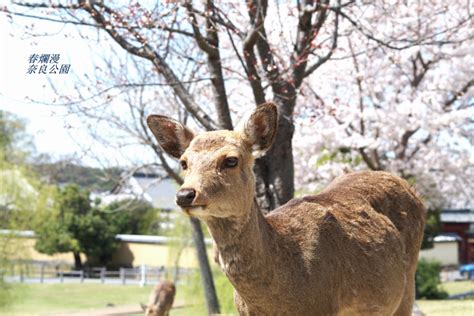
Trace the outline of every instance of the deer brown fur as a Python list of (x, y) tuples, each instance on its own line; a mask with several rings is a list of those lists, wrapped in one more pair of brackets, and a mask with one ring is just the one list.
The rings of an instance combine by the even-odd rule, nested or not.
[(169, 312), (172, 307), (174, 299), (176, 293), (176, 289), (174, 283), (168, 280), (164, 280), (157, 284), (149, 295), (149, 299), (147, 305), (141, 304), (142, 308), (145, 312), (145, 316), (165, 316), (169, 315)]
[(415, 295), (414, 277), (424, 226), (425, 207), (407, 182), (386, 172), (369, 171), (348, 173), (336, 179), (318, 195), (294, 199), (266, 215), (261, 213), (255, 200), (255, 179), (252, 170), (254, 159), (270, 147), (276, 131), (277, 109), (272, 103), (258, 106), (240, 130), (207, 132), (196, 135), (178, 122), (166, 117), (153, 115), (148, 118), (148, 124), (164, 150), (180, 160), (184, 170), (184, 182), (177, 196), (177, 203), (189, 214), (205, 221), (216, 244), (216, 260), (235, 288), (235, 302), (240, 315), (410, 315)]

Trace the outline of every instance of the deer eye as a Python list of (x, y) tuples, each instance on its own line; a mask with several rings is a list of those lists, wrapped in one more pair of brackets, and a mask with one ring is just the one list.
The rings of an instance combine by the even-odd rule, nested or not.
[(236, 157), (228, 157), (226, 158), (225, 158), (222, 164), (222, 168), (233, 168), (237, 166), (238, 164), (238, 158)]
[(186, 170), (188, 167), (186, 161), (182, 160), (181, 159), (180, 163), (182, 170)]

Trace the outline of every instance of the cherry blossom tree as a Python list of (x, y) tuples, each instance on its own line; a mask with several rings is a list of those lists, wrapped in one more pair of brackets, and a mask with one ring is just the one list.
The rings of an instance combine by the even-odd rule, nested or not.
[(341, 33), (348, 34), (345, 38), (340, 37), (338, 49), (333, 55), (333, 61), (320, 69), (318, 78), (311, 76), (301, 91), (304, 95), (304, 101), (300, 101), (298, 109), (297, 166), (297, 183), (300, 188), (312, 191), (319, 189), (345, 168), (354, 169), (366, 168), (391, 171), (413, 182), (431, 207), (472, 207), (473, 188), (469, 183), (474, 170), (472, 142), (474, 109), (474, 30), (472, 26), (472, 15), (465, 1), (455, 1), (448, 4), (437, 2), (398, 4), (396, 8), (372, 5), (360, 12), (359, 21), (360, 25), (371, 25), (372, 30), (379, 30), (378, 40), (372, 40), (368, 28), (356, 32), (350, 27), (340, 26)]

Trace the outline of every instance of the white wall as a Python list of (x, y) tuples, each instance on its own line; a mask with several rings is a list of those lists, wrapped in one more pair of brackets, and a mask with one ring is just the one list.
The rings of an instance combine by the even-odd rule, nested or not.
[(457, 265), (459, 264), (458, 260), (459, 256), (458, 252), (459, 250), (458, 244), (455, 240), (451, 242), (442, 242), (434, 243), (434, 247), (431, 249), (421, 250), (420, 252), (419, 259), (424, 258), (428, 260), (435, 260), (439, 262), (443, 265)]

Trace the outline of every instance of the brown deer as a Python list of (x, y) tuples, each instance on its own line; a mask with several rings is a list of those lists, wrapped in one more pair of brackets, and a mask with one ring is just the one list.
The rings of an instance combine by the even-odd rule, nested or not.
[(336, 179), (318, 195), (295, 199), (265, 215), (260, 211), (255, 199), (255, 179), (252, 170), (254, 159), (271, 147), (277, 127), (277, 110), (275, 105), (267, 103), (257, 107), (241, 128), (235, 131), (226, 130), (206, 132), (196, 135), (189, 129), (173, 119), (157, 115), (148, 116), (147, 122), (162, 148), (171, 155), (179, 159), (184, 173), (184, 182), (177, 195), (177, 204), (187, 213), (205, 221), (216, 244), (215, 259), (235, 288), (235, 302), (240, 315), (410, 315), (415, 295), (414, 278), (419, 250), (423, 234), (425, 207), (407, 182), (386, 172), (369, 171), (348, 173)]
[(150, 294), (148, 304), (146, 305), (140, 304), (145, 313), (146, 316), (165, 316), (169, 315), (169, 312), (172, 307), (174, 299), (176, 293), (176, 289), (174, 283), (168, 280), (165, 280), (158, 283)]

